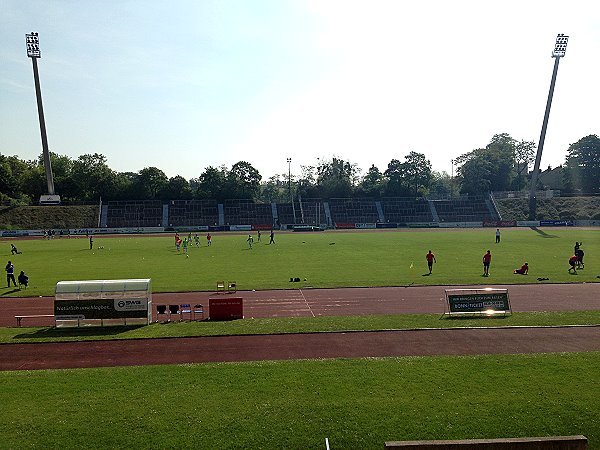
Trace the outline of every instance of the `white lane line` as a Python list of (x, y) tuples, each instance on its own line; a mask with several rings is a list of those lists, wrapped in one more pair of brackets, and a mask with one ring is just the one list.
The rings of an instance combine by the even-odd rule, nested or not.
[(299, 291), (301, 294), (306, 304), (306, 305), (313, 317), (315, 317), (315, 315), (311, 308), (310, 307), (301, 289), (299, 289)]

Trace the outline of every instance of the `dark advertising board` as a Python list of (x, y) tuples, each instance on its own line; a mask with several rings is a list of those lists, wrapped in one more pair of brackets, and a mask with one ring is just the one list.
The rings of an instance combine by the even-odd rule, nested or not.
[(508, 292), (490, 292), (488, 293), (448, 293), (447, 296), (449, 311), (451, 313), (481, 313), (491, 311), (502, 311), (500, 312), (510, 311)]
[(209, 320), (226, 320), (243, 319), (243, 300), (239, 297), (221, 297), (217, 298), (209, 298)]
[(562, 226), (574, 226), (574, 222), (571, 220), (541, 220), (540, 222), (540, 226), (555, 226), (553, 227)]
[(74, 300), (55, 300), (54, 305), (54, 312), (56, 320), (77, 320), (100, 319), (141, 318), (148, 318), (148, 300), (145, 298), (128, 298), (126, 299), (96, 299)]
[(516, 227), (517, 225), (517, 221), (515, 220), (501, 220), (497, 221), (489, 220), (484, 220), (483, 223), (483, 227)]

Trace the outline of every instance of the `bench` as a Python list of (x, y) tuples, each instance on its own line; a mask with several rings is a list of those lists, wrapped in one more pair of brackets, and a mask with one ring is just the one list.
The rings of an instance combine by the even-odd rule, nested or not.
[(16, 323), (18, 327), (21, 327), (21, 323), (23, 319), (39, 318), (54, 317), (53, 313), (52, 315), (15, 315)]
[(401, 449), (405, 450), (409, 449), (420, 450), (456, 450), (460, 449), (469, 450), (558, 450), (586, 450), (588, 442), (586, 437), (581, 435), (575, 436), (559, 436), (518, 438), (484, 439), (446, 440), (407, 441), (385, 442), (385, 449)]

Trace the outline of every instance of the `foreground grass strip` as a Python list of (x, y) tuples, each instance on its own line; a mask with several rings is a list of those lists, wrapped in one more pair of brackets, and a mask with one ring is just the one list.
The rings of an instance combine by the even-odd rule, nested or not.
[(386, 440), (489, 438), (584, 434), (588, 437), (591, 449), (600, 448), (600, 409), (596, 406), (600, 393), (600, 353), (560, 354), (324, 360), (209, 364), (178, 366), (158, 366), (0, 373), (0, 421), (0, 446), (7, 448), (197, 448), (298, 449), (323, 448), (327, 436), (335, 449), (380, 449)]
[(0, 328), (0, 343), (67, 341), (121, 339), (178, 337), (263, 334), (325, 332), (348, 331), (367, 331), (397, 329), (475, 327), (536, 326), (600, 325), (600, 311), (578, 311), (576, 312), (539, 312), (515, 313), (511, 316), (499, 317), (444, 318), (439, 315), (380, 315), (358, 316), (333, 316), (309, 318), (281, 318), (247, 319), (228, 322), (181, 322), (162, 324), (154, 324), (143, 327), (125, 327), (47, 328)]

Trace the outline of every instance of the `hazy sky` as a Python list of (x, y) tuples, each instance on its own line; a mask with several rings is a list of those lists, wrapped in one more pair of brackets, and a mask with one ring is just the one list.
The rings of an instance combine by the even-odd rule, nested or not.
[(32, 160), (42, 152), (31, 63), (25, 52), (25, 33), (39, 32), (42, 59), (38, 60), (50, 150), (74, 158), (85, 153), (103, 153), (115, 171), (137, 171), (148, 166), (160, 167), (169, 177), (179, 174), (188, 179), (199, 175), (208, 167), (248, 160), (265, 178), (277, 173), (287, 173), (286, 158), (292, 157), (292, 173), (300, 174), (300, 165), (315, 165), (318, 158), (340, 157), (357, 164), (365, 173), (372, 163), (384, 172), (390, 159), (402, 159), (411, 151), (423, 153), (431, 160), (434, 170), (451, 171), (451, 158), (487, 144), (494, 134), (505, 132), (517, 139), (538, 141), (554, 62), (550, 55), (558, 32), (570, 36), (566, 57), (561, 59), (541, 168), (562, 164), (568, 145), (589, 134), (600, 134), (600, 3), (596, 0), (547, 1), (523, 0), (486, 1), (318, 0), (208, 0), (184, 1), (0, 0), (0, 153)]

